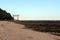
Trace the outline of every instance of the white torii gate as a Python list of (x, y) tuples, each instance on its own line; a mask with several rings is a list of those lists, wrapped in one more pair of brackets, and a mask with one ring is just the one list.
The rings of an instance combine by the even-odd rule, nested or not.
[(19, 15), (13, 15), (14, 19), (15, 20), (19, 20)]

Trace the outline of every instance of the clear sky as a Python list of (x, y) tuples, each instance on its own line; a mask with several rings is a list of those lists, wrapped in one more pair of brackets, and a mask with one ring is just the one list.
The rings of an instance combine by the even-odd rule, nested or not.
[(4, 9), (5, 10), (13, 15), (17, 15), (16, 14), (20, 15), (20, 19), (23, 20), (60, 20), (60, 0), (0, 0), (0, 8)]

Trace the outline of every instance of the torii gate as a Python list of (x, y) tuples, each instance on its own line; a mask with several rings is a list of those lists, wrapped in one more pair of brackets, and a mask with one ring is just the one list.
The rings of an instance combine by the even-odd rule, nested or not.
[(14, 19), (15, 20), (19, 20), (19, 15), (13, 15)]

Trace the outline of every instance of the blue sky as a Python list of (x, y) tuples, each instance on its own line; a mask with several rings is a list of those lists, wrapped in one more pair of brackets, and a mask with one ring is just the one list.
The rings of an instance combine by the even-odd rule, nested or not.
[(0, 8), (4, 9), (5, 10), (10, 13), (12, 14), (10, 15), (16, 15), (16, 14), (20, 15), (20, 20), (60, 20), (60, 0), (0, 0)]

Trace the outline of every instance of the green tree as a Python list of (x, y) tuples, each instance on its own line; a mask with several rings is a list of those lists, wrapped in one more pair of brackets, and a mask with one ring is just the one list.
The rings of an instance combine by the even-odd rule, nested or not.
[(9, 14), (11, 13), (9, 13), (4, 10), (3, 11), (0, 7), (0, 20), (14, 20), (14, 18)]

